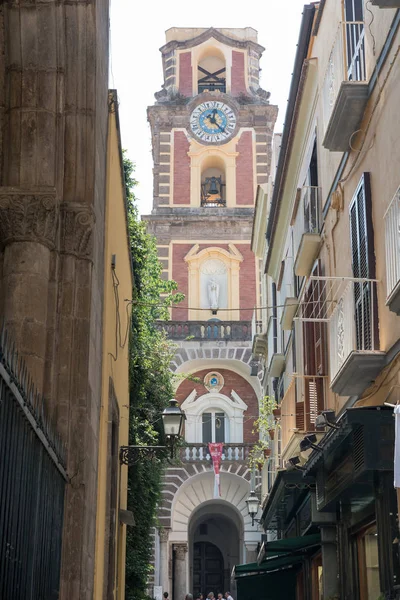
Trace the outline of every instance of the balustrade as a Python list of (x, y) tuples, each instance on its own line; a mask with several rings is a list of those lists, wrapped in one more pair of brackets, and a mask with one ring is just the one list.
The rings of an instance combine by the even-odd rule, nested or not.
[[(323, 115), (323, 126), (325, 137), (323, 143), (325, 147), (333, 151), (346, 150), (349, 144), (349, 138), (356, 129), (364, 111), (366, 101), (368, 96), (367, 73), (365, 55), (365, 25), (363, 21), (357, 22), (344, 22), (340, 23), (330, 55), (322, 89)], [(340, 110), (336, 109), (340, 104)], [(346, 110), (342, 110), (346, 106)]]
[(158, 321), (157, 324), (158, 329), (165, 330), (169, 338), (176, 340), (185, 340), (185, 339), (198, 341), (215, 340), (251, 341), (252, 337), (251, 321)]
[[(181, 462), (211, 462), (211, 456), (209, 452), (208, 444), (204, 443), (190, 443), (181, 449), (179, 454)], [(223, 447), (222, 462), (243, 462), (247, 461), (254, 444), (250, 443), (226, 443)]]

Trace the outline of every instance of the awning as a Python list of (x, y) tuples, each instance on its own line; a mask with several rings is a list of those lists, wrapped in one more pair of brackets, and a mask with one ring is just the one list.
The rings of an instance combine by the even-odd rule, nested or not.
[(259, 565), (257, 562), (234, 566), (233, 574), (236, 579), (242, 576), (256, 575), (270, 572), (285, 568), (289, 568), (302, 562), (309, 549), (320, 545), (320, 534), (312, 534), (314, 535), (303, 536), (272, 541), (266, 543), (266, 557)]
[(257, 562), (234, 566), (234, 575), (236, 579), (241, 576), (246, 575), (254, 575), (271, 572), (288, 566), (293, 566), (303, 561), (304, 555), (293, 555), (276, 557), (263, 561), (259, 566)]
[(265, 542), (266, 557), (283, 553), (294, 552), (310, 548), (315, 545), (319, 545), (321, 542), (321, 538), (320, 534), (314, 534), (312, 535), (302, 536), (271, 541)]

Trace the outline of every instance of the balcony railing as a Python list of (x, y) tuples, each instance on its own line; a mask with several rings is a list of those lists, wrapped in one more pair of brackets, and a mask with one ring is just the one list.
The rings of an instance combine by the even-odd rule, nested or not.
[(299, 326), (302, 322), (317, 323), (327, 323), (329, 335), (329, 358), (330, 384), (333, 391), (343, 396), (359, 395), (375, 379), (384, 365), (386, 354), (379, 350), (377, 295), (377, 280), (344, 277), (310, 276), (308, 285), (303, 288), (298, 315)]
[(343, 395), (350, 395), (359, 393), (364, 390), (368, 382), (372, 382), (383, 366), (384, 353), (379, 351), (378, 321), (376, 281), (370, 280), (355, 279), (348, 282), (331, 316), (329, 326), (330, 348), (330, 366), (331, 386), (334, 391)]
[(159, 330), (164, 330), (170, 339), (177, 340), (192, 340), (197, 341), (216, 340), (251, 341), (251, 321), (159, 321), (155, 324)]
[(281, 336), (278, 327), (277, 317), (271, 316), (268, 323), (267, 334), (268, 356), (269, 365), (268, 368), (269, 375), (272, 377), (277, 377), (281, 374), (284, 364), (284, 355), (282, 349)]
[(321, 188), (316, 186), (303, 186), (301, 192), (300, 207), (294, 225), (293, 233), (294, 235), (294, 246), (296, 257), (294, 269), (297, 276), (309, 276), (312, 266), (318, 254), (321, 244), (320, 230), (322, 225), (321, 208)]
[(324, 387), (327, 376), (308, 376), (295, 374), (292, 379), (286, 392), (281, 404), (282, 453), (283, 454), (293, 435), (298, 432), (302, 433), (315, 431), (315, 422), (317, 417), (325, 407), (325, 392)]
[(324, 126), (325, 137), (323, 144), (326, 148), (335, 151), (344, 151), (348, 149), (350, 136), (357, 128), (363, 113), (368, 93), (367, 78), (365, 55), (365, 29), (364, 22), (344, 22), (340, 23), (330, 56), (322, 90)]
[(266, 357), (267, 353), (267, 338), (263, 331), (263, 327), (261, 317), (261, 309), (255, 309), (253, 313), (252, 321), (251, 325), (252, 329), (252, 337), (253, 343), (252, 350), (253, 356), (262, 355)]
[[(207, 443), (190, 443), (185, 447), (181, 448), (179, 454), (181, 462), (207, 462), (211, 463), (211, 458)], [(226, 443), (223, 448), (222, 461), (225, 462), (243, 462), (247, 461), (254, 444), (250, 443)]]
[(384, 218), (385, 222), (386, 258), (387, 294), (387, 303), (390, 309), (400, 315), (400, 187), (392, 200), (385, 214)]

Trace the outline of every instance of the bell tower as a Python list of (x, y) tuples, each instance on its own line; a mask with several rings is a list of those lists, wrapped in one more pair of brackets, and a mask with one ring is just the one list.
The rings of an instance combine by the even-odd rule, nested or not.
[[(162, 89), (155, 94), (156, 103), (147, 110), (151, 128), (154, 166), (154, 197), (152, 214), (144, 217), (149, 231), (155, 235), (164, 279), (174, 279), (186, 299), (171, 310), (171, 320), (161, 324), (178, 347), (171, 367), (174, 371), (193, 374), (199, 382), (184, 380), (176, 389), (176, 396), (186, 414), (185, 438), (188, 445), (181, 460), (187, 464), (169, 475), (167, 469), (159, 515), (160, 529), (155, 532), (154, 583), (173, 593), (173, 598), (182, 598), (188, 591), (209, 593), (214, 575), (206, 570), (208, 552), (223, 565), (221, 590), (230, 589), (229, 575), (235, 561), (253, 559), (259, 535), (249, 519), (243, 497), (258, 485), (248, 466), (248, 453), (255, 440), (252, 423), (258, 414), (262, 372), (252, 356), (252, 327), (254, 307), (260, 304), (260, 276), (258, 260), (251, 250), (251, 234), (257, 185), (266, 184), (269, 176), (272, 137), (278, 109), (269, 103), (269, 93), (259, 87), (259, 61), (264, 48), (258, 44), (256, 31), (252, 28), (234, 29), (171, 28), (166, 33), (166, 44), (161, 48), (164, 78)], [(226, 501), (223, 518), (232, 541), (231, 551), (224, 540), (219, 543), (212, 514), (221, 509), (208, 503), (201, 490), (196, 500), (193, 490), (211, 489), (212, 470), (208, 448), (208, 442), (224, 443), (220, 493)], [(231, 495), (234, 488), (243, 500), (239, 506)], [(189, 482), (192, 489), (190, 502), (184, 499)], [(182, 517), (180, 505), (194, 508)], [(237, 521), (238, 509), (243, 516)]]
[(252, 222), (257, 185), (266, 183), (269, 174), (272, 136), (278, 108), (268, 103), (269, 93), (259, 88), (259, 60), (264, 48), (257, 43), (257, 32), (253, 29), (212, 29), (172, 28), (166, 32), (166, 43), (161, 49), (163, 62), (164, 82), (161, 91), (156, 93), (156, 104), (147, 109), (152, 133), (154, 168), (154, 199), (152, 215), (146, 217), (149, 228), (156, 236), (165, 277), (175, 279), (187, 300), (172, 311), (172, 320), (177, 322), (218, 320), (223, 321), (251, 321), (253, 307), (258, 303), (258, 266), (250, 248)]

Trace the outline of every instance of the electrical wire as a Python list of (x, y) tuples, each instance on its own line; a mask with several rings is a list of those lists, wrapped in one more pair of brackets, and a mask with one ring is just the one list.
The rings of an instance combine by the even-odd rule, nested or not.
[[(229, 312), (246, 311), (250, 311), (271, 310), (275, 308), (284, 308), (286, 304), (282, 304), (278, 305), (258, 306), (249, 307), (233, 308), (223, 308), (217, 309), (220, 311)], [(198, 311), (204, 311), (209, 312), (212, 310), (209, 308), (192, 307), (185, 305), (177, 304), (168, 308), (179, 309)], [(167, 306), (162, 303), (150, 303), (138, 301), (132, 301), (132, 304), (140, 306), (157, 307), (164, 308)], [(319, 301), (311, 301), (309, 303), (316, 303)]]

